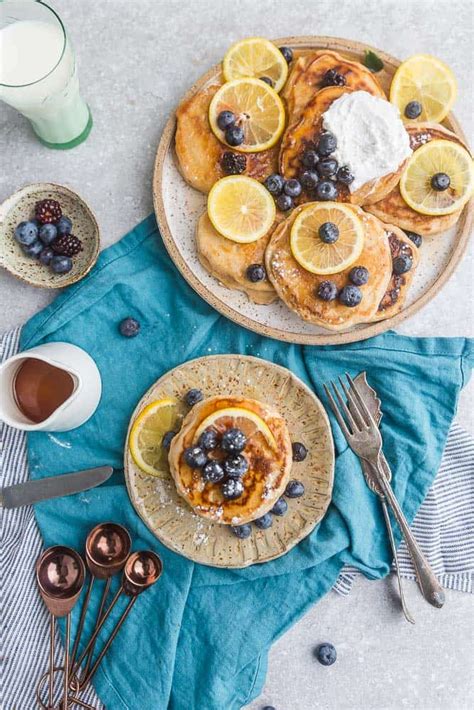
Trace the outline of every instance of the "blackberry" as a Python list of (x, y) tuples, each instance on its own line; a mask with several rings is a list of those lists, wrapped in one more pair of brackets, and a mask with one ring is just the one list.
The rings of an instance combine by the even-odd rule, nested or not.
[(51, 223), (55, 223), (59, 221), (62, 215), (61, 205), (56, 200), (50, 199), (45, 199), (36, 203), (35, 208), (35, 218), (42, 224)]
[(329, 69), (325, 74), (322, 81), (322, 87), (337, 86), (346, 86), (346, 81), (345, 77), (334, 69)]
[(81, 239), (71, 234), (56, 237), (51, 243), (51, 247), (56, 254), (72, 257), (76, 255), (83, 250)]
[(246, 169), (247, 160), (245, 154), (239, 154), (229, 151), (223, 153), (221, 160), (221, 165), (224, 172), (229, 175), (235, 175), (244, 173)]

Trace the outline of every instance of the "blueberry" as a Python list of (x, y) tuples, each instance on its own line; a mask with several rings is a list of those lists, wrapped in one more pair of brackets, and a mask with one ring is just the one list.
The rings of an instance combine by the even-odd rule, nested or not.
[(272, 515), (282, 516), (286, 513), (288, 509), (288, 505), (286, 500), (282, 497), (276, 501), (276, 502), (271, 510)]
[(192, 388), (186, 393), (184, 398), (187, 405), (191, 407), (203, 400), (204, 396), (201, 390), (196, 388)]
[(218, 461), (212, 460), (206, 463), (202, 469), (202, 477), (204, 481), (211, 483), (217, 483), (223, 480), (225, 476), (223, 468)]
[(267, 529), (271, 527), (273, 522), (273, 518), (271, 514), (270, 513), (266, 513), (266, 514), (254, 521), (255, 524), (257, 528), (262, 529)]
[(237, 538), (242, 539), (247, 539), (251, 535), (252, 529), (250, 524), (246, 524), (239, 526), (232, 526), (231, 529), (233, 533)]
[(316, 169), (320, 177), (331, 177), (335, 176), (338, 170), (338, 164), (336, 160), (331, 158), (323, 158), (318, 164)]
[(224, 482), (221, 487), (222, 494), (226, 500), (230, 500), (235, 499), (241, 496), (244, 491), (244, 487), (242, 482), (238, 479), (230, 478)]
[(317, 199), (323, 201), (333, 201), (337, 199), (338, 195), (338, 190), (335, 184), (329, 180), (325, 180), (318, 183), (315, 192)]
[(32, 258), (39, 258), (40, 255), (44, 248), (43, 242), (36, 240), (31, 244), (22, 246), (24, 253), (28, 256)]
[(420, 102), (416, 101), (410, 101), (406, 106), (404, 112), (406, 118), (412, 119), (416, 119), (421, 115), (422, 111), (422, 106)]
[(192, 468), (200, 468), (204, 466), (207, 462), (207, 458), (206, 454), (201, 447), (197, 446), (192, 446), (185, 449), (183, 455), (184, 460), (186, 464)]
[(38, 236), (38, 228), (36, 222), (30, 221), (23, 221), (16, 226), (14, 230), (14, 236), (16, 240), (20, 245), (25, 246), (30, 246), (37, 240)]
[(72, 269), (73, 263), (71, 258), (66, 256), (57, 255), (52, 258), (50, 264), (51, 268), (54, 273), (59, 274), (68, 273)]
[(291, 48), (284, 46), (279, 48), (280, 51), (283, 55), (288, 64), (293, 60), (293, 52)]
[(239, 478), (243, 477), (248, 470), (249, 466), (247, 459), (241, 454), (230, 456), (224, 460), (223, 464), (223, 468), (227, 477), (232, 478)]
[(322, 665), (329, 666), (336, 662), (337, 657), (337, 653), (335, 648), (332, 644), (328, 643), (323, 643), (318, 646), (316, 650), (316, 658)]
[(247, 159), (245, 155), (240, 153), (235, 153), (231, 151), (227, 151), (223, 153), (221, 160), (221, 165), (224, 172), (228, 175), (232, 175), (241, 174), (245, 172), (247, 165)]
[(346, 86), (346, 81), (345, 76), (341, 74), (334, 69), (329, 69), (325, 74), (322, 81), (322, 87), (335, 86)]
[(362, 293), (358, 287), (354, 285), (350, 284), (343, 287), (339, 294), (339, 300), (342, 305), (349, 307), (355, 307), (361, 302), (362, 298)]
[(337, 180), (341, 183), (345, 185), (350, 185), (354, 181), (355, 177), (354, 175), (348, 166), (343, 166), (338, 169), (337, 175)]
[(225, 451), (229, 453), (239, 453), (245, 448), (247, 441), (245, 434), (241, 430), (237, 428), (231, 428), (224, 432), (221, 442), (221, 448)]
[(244, 141), (244, 131), (240, 126), (234, 125), (226, 129), (225, 134), (225, 139), (228, 144), (232, 146), (237, 146), (241, 145)]
[(217, 448), (219, 441), (219, 437), (217, 432), (215, 429), (209, 428), (204, 431), (200, 436), (198, 440), (198, 446), (207, 451), (211, 451)]
[(284, 495), (289, 498), (296, 498), (300, 497), (304, 495), (305, 489), (303, 483), (297, 480), (292, 480), (287, 484)]
[(281, 194), (285, 185), (285, 181), (283, 177), (278, 173), (274, 173), (267, 177), (264, 184), (267, 189), (272, 195), (277, 196)]
[(315, 188), (318, 183), (319, 179), (317, 172), (311, 170), (307, 170), (302, 172), (300, 176), (300, 181), (303, 187), (307, 190), (311, 190)]
[(164, 435), (162, 439), (162, 446), (165, 450), (169, 450), (171, 443), (172, 439), (173, 439), (177, 432), (172, 430), (168, 430)]
[(320, 283), (318, 287), (317, 292), (318, 297), (325, 301), (332, 301), (336, 299), (338, 294), (338, 289), (335, 283), (329, 280), (325, 280)]
[(224, 131), (231, 126), (235, 124), (236, 117), (235, 117), (234, 113), (228, 110), (223, 110), (225, 111), (220, 112), (217, 118), (217, 124), (220, 129)]
[(325, 222), (319, 227), (318, 234), (320, 238), (324, 243), (331, 244), (335, 243), (339, 237), (339, 230), (336, 224), (332, 222)]
[(393, 272), (397, 275), (401, 275), (407, 272), (411, 269), (413, 265), (413, 261), (412, 257), (407, 254), (402, 254), (398, 256), (393, 260)]
[(261, 709), (264, 710), (275, 710), (277, 709), (273, 706), (265, 706)]
[(301, 183), (296, 179), (290, 179), (285, 182), (284, 188), (284, 193), (289, 196), (293, 198), (297, 197), (301, 194), (302, 190)]
[(443, 191), (449, 188), (451, 182), (449, 176), (445, 173), (439, 172), (432, 176), (431, 181), (431, 186), (434, 190), (439, 191)]
[(72, 220), (67, 217), (63, 215), (56, 224), (56, 227), (58, 235), (63, 236), (70, 234), (72, 230)]
[(279, 209), (284, 212), (292, 209), (294, 205), (293, 200), (289, 195), (285, 194), (280, 194), (276, 200), (276, 204)]
[(266, 278), (266, 272), (264, 266), (260, 264), (252, 264), (247, 268), (246, 273), (247, 279), (253, 283), (260, 282)]
[(260, 80), (266, 83), (273, 88), (274, 87), (274, 83), (272, 79), (270, 77), (266, 76), (262, 76), (261, 75)]
[(422, 243), (422, 236), (414, 232), (409, 231), (405, 229), (405, 233), (407, 236), (414, 244), (417, 248), (421, 247)]
[(139, 322), (135, 319), (130, 317), (127, 317), (120, 322), (119, 326), (119, 330), (122, 336), (130, 338), (130, 337), (134, 337), (138, 334), (140, 330), (140, 326)]
[(367, 268), (363, 266), (354, 266), (349, 273), (349, 279), (354, 285), (359, 286), (367, 284), (369, 277), (369, 272)]
[(54, 252), (52, 248), (48, 247), (44, 247), (39, 255), (39, 260), (42, 264), (47, 266), (51, 263), (52, 259), (54, 256)]
[(51, 243), (58, 235), (57, 228), (54, 224), (49, 223), (42, 225), (39, 231), (39, 237), (41, 241), (42, 241), (44, 245), (49, 246)]
[(319, 155), (325, 157), (329, 155), (335, 151), (337, 147), (337, 140), (335, 136), (329, 132), (324, 132), (320, 135), (317, 146), (317, 151)]
[(292, 442), (292, 455), (293, 461), (297, 462), (301, 462), (305, 460), (307, 456), (308, 451), (304, 444), (300, 442)]
[(310, 169), (314, 168), (317, 164), (319, 160), (318, 154), (314, 149), (309, 149), (304, 152), (301, 163), (305, 166)]

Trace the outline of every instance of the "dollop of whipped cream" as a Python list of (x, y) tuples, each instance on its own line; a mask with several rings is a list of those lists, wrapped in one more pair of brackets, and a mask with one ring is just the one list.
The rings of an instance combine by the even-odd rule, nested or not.
[(411, 155), (409, 136), (405, 129), (398, 109), (388, 101), (372, 95), (364, 91), (356, 91), (343, 95), (332, 103), (330, 107), (323, 115), (323, 127), (337, 138), (337, 149), (333, 155), (340, 166), (349, 166), (355, 177), (349, 188), (353, 192), (366, 183), (396, 171), (406, 158)]

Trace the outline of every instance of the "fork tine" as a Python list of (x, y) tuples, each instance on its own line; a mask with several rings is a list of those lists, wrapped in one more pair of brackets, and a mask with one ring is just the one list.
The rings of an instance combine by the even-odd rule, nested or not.
[(359, 431), (357, 426), (354, 418), (347, 406), (341, 395), (334, 382), (331, 382), (332, 387), (340, 406), (344, 412), (347, 421), (352, 432)]
[(370, 425), (371, 423), (375, 424), (375, 423), (356, 385), (351, 376), (346, 372), (346, 376), (349, 382), (351, 388), (355, 395), (360, 406), (358, 407), (359, 411), (361, 408), (367, 425)]
[(329, 403), (338, 423), (344, 435), (347, 439), (351, 434), (341, 414), (340, 413), (335, 401), (327, 385), (323, 384)]
[(343, 379), (339, 375), (338, 379), (345, 394), (353, 409), (352, 413), (357, 422), (359, 429), (365, 427), (366, 423), (360, 411), (359, 405), (358, 405), (352, 392), (347, 387)]

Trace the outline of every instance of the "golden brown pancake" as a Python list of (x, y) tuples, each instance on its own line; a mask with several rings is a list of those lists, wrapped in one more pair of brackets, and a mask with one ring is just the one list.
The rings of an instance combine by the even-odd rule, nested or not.
[[(216, 181), (225, 176), (221, 163), (222, 154), (233, 150), (219, 141), (210, 128), (208, 117), (209, 104), (221, 84), (213, 84), (195, 94), (180, 105), (176, 111), (177, 123), (175, 146), (179, 169), (184, 179), (194, 188), (205, 193), (209, 192)], [(271, 149), (257, 153), (246, 153), (246, 168), (243, 174), (261, 181), (272, 173), (277, 171), (279, 150), (278, 145)]]
[[(235, 397), (216, 396), (205, 400), (192, 408), (183, 421), (181, 431), (173, 438), (169, 454), (170, 469), (179, 493), (197, 514), (219, 524), (238, 525), (252, 521), (267, 513), (282, 494), (287, 484), (292, 464), (292, 450), (289, 432), (285, 421), (277, 411), (268, 405), (252, 399)], [(227, 500), (222, 496), (220, 484), (205, 483), (199, 471), (188, 466), (183, 459), (183, 453), (186, 448), (197, 443), (195, 433), (203, 420), (215, 411), (230, 407), (240, 407), (254, 412), (266, 423), (274, 437), (277, 448), (272, 448), (260, 431), (252, 434), (252, 428), (244, 432), (247, 436), (247, 444), (243, 452), (249, 464), (249, 469), (243, 478), (244, 492), (238, 499)], [(226, 420), (223, 416), (222, 425), (214, 427), (221, 433), (234, 424), (232, 419)], [(217, 451), (211, 455), (216, 458), (223, 455)]]
[[(267, 273), (278, 294), (288, 307), (304, 320), (331, 330), (344, 330), (373, 318), (386, 291), (392, 274), (392, 262), (388, 238), (382, 222), (355, 206), (349, 206), (364, 222), (364, 247), (356, 262), (347, 269), (337, 274), (321, 276), (311, 273), (303, 268), (294, 258), (291, 251), (290, 240), (291, 227), (298, 213), (309, 205), (304, 205), (295, 209), (290, 217), (276, 228), (270, 240), (266, 253), (266, 263)], [(321, 282), (327, 280), (334, 281), (338, 289), (350, 283), (348, 277), (350, 269), (357, 265), (366, 267), (369, 272), (369, 280), (367, 284), (360, 287), (363, 294), (362, 302), (356, 307), (346, 307), (337, 300), (327, 302), (319, 298), (316, 292)]]
[(324, 88), (324, 79), (327, 72), (333, 70), (345, 78), (345, 86), (353, 90), (361, 90), (382, 98), (386, 98), (384, 93), (377, 79), (369, 69), (358, 62), (352, 61), (331, 50), (321, 50), (296, 60), (285, 86), (283, 95), (287, 102), (290, 122), (294, 123), (300, 118), (306, 106), (318, 91)]
[[(404, 200), (397, 184), (392, 191), (381, 200), (369, 205), (366, 209), (383, 221), (396, 225), (400, 228), (426, 236), (438, 234), (447, 230), (457, 222), (463, 210), (459, 210), (449, 215), (435, 216), (424, 215), (413, 210)], [(410, 136), (410, 145), (412, 150), (416, 150), (422, 145), (435, 139), (450, 140), (467, 148), (457, 135), (439, 124), (425, 123), (407, 123), (405, 126)]]
[[(280, 153), (280, 171), (287, 179), (297, 177), (303, 168), (301, 158), (306, 148), (313, 146), (317, 143), (319, 135), (323, 130), (323, 114), (328, 110), (332, 103), (343, 95), (353, 90), (346, 87), (329, 87), (320, 90), (306, 106), (299, 121), (287, 128), (283, 136)], [(405, 163), (404, 161), (397, 171), (368, 182), (357, 190), (351, 193), (348, 187), (338, 184), (339, 192), (338, 201), (347, 202), (358, 205), (363, 205), (378, 201), (390, 193), (399, 182)], [(309, 195), (304, 195), (304, 201), (311, 199)]]
[(230, 289), (236, 289), (245, 292), (250, 300), (259, 304), (268, 304), (275, 301), (278, 297), (270, 281), (266, 278), (262, 281), (253, 284), (248, 278), (246, 272), (248, 267), (253, 264), (265, 264), (264, 254), (271, 234), (274, 228), (281, 220), (282, 216), (278, 217), (271, 229), (265, 236), (254, 242), (247, 244), (236, 243), (220, 235), (213, 226), (206, 211), (201, 216), (198, 221), (196, 233), (198, 257), (201, 263), (208, 272)]

